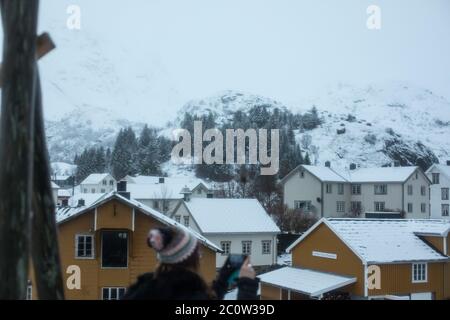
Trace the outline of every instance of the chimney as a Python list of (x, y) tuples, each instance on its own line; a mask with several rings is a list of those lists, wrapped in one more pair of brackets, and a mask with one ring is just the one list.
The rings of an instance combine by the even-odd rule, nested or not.
[(325, 163), (325, 167), (331, 168), (331, 162), (330, 161), (326, 161)]
[(357, 167), (355, 163), (351, 163), (350, 166), (350, 170), (356, 170), (356, 166)]
[(184, 201), (188, 202), (190, 200), (190, 196), (192, 193), (190, 189), (186, 186), (181, 190), (180, 194), (183, 194), (183, 197)]
[(450, 166), (450, 160), (447, 160), (446, 163), (447, 166)]
[(78, 199), (78, 202), (77, 207), (81, 207), (85, 206), (85, 200), (83, 199)]
[(127, 182), (126, 180), (122, 180), (117, 183), (117, 193), (121, 196), (127, 199), (130, 199), (130, 192), (127, 192)]
[(163, 177), (159, 177), (159, 182), (160, 184), (164, 184), (165, 182), (165, 178)]

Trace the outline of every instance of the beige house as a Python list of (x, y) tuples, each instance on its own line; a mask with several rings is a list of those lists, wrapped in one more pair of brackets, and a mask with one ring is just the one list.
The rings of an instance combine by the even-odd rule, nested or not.
[(389, 217), (430, 218), (429, 197), (429, 191), (430, 181), (419, 167), (393, 167), (371, 168), (356, 168), (352, 166), (353, 170), (340, 170), (327, 166), (323, 167), (300, 165), (287, 175), (281, 182), (283, 187), (284, 203), (289, 209), (297, 209), (307, 213), (312, 213), (318, 218), (325, 217), (362, 216), (375, 218)]
[(123, 180), (127, 181), (127, 189), (131, 197), (149, 207), (169, 215), (171, 215), (178, 204), (186, 198), (212, 198), (213, 194), (211, 188), (208, 183), (201, 179), (188, 177), (170, 177), (148, 176), (138, 176), (134, 177), (128, 176)]

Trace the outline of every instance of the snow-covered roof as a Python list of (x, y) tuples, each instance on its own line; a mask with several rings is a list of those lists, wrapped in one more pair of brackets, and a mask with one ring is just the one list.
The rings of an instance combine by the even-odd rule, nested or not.
[(104, 179), (110, 175), (107, 173), (98, 174), (100, 173), (94, 173), (92, 174), (91, 174), (81, 182), (82, 185), (87, 184), (97, 184), (101, 182)]
[(307, 295), (313, 297), (317, 297), (323, 294), (354, 283), (358, 280), (354, 277), (349, 277), (306, 269), (289, 267), (285, 267), (258, 276), (261, 282)]
[(259, 202), (255, 199), (226, 199), (204, 198), (194, 198), (189, 201), (184, 203), (191, 214), (194, 220), (200, 229), (202, 233), (279, 233), (280, 230)]
[(201, 179), (186, 177), (165, 177), (163, 183), (159, 183), (159, 177), (149, 176), (138, 176), (136, 177), (129, 177), (128, 180), (127, 189), (130, 193), (132, 198), (141, 200), (144, 199), (180, 199), (184, 197), (180, 192), (184, 187), (188, 187), (191, 191), (195, 189), (200, 185), (203, 185), (206, 189), (210, 189), (210, 185)]
[(417, 166), (397, 167), (384, 167), (362, 168), (358, 168), (354, 170), (321, 166), (300, 165), (285, 177), (282, 181), (283, 182), (295, 172), (303, 168), (308, 171), (323, 182), (332, 182), (365, 183), (375, 183), (379, 182), (392, 183), (401, 183), (406, 181), (418, 168)]
[(66, 189), (59, 189), (58, 192), (58, 197), (71, 197), (72, 195), (72, 190)]
[(431, 172), (433, 168), (435, 168), (440, 172), (444, 174), (449, 180), (450, 178), (450, 166), (448, 165), (438, 164), (434, 164), (434, 165), (430, 167), (427, 171), (427, 173)]
[[(177, 227), (186, 230), (191, 233), (202, 243), (213, 250), (218, 252), (222, 252), (222, 249), (201, 235), (159, 212), (135, 200), (127, 199), (114, 191), (112, 192), (103, 194), (93, 202), (88, 204), (87, 201), (84, 206), (76, 207), (62, 207), (57, 209), (56, 214), (56, 220), (58, 224), (66, 222), (69, 220), (88, 212), (97, 207), (111, 200), (115, 199), (122, 202), (159, 221), (165, 225)], [(97, 194), (79, 194), (78, 196), (90, 195), (91, 196)]]
[(59, 189), (60, 188), (57, 184), (52, 181), (51, 182), (51, 188), (54, 189)]
[(450, 221), (425, 219), (360, 219), (331, 218), (327, 219), (322, 219), (312, 227), (286, 250), (290, 251), (300, 242), (310, 234), (320, 223), (325, 223), (361, 260), (366, 262), (383, 263), (422, 261), (435, 261), (448, 259), (425, 242), (418, 236), (426, 234), (446, 236), (450, 229)]
[(419, 168), (415, 166), (408, 166), (406, 167), (386, 167), (364, 168), (360, 168), (355, 170), (351, 170), (347, 171), (349, 177), (349, 181), (353, 183), (382, 182), (404, 182)]
[(314, 166), (306, 165), (301, 166), (322, 181), (339, 182), (346, 182), (346, 180), (341, 176), (332, 170), (328, 167)]

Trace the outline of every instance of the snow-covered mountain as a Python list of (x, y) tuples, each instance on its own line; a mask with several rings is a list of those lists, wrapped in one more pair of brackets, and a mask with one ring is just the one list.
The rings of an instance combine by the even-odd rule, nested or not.
[(323, 165), (325, 161), (330, 161), (337, 166), (348, 166), (349, 162), (365, 166), (387, 165), (397, 159), (407, 164), (415, 157), (420, 164), (422, 157), (426, 162), (435, 159), (434, 154), (441, 162), (450, 158), (450, 139), (446, 139), (450, 134), (450, 104), (445, 98), (438, 96), (427, 90), (400, 83), (391, 83), (384, 86), (369, 86), (362, 88), (345, 85), (338, 85), (310, 99), (288, 106), (272, 99), (239, 92), (227, 91), (208, 98), (190, 101), (182, 109), (177, 123), (184, 112), (200, 115), (215, 112), (220, 119), (228, 118), (231, 113), (240, 110), (245, 111), (255, 105), (263, 104), (271, 108), (286, 108), (296, 112), (305, 112), (316, 106), (323, 121), (322, 126), (310, 131), (297, 132), (297, 138), (303, 149), (309, 153), (315, 163)]

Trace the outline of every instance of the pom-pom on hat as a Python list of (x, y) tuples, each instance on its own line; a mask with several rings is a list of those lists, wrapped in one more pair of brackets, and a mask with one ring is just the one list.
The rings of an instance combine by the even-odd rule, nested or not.
[(197, 240), (189, 231), (179, 228), (172, 227), (174, 228), (159, 228), (150, 230), (147, 239), (148, 245), (156, 251), (158, 260), (162, 263), (169, 264), (175, 264), (183, 262), (193, 254), (198, 244)]

